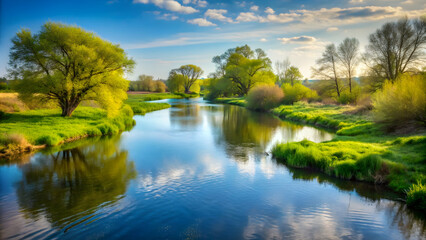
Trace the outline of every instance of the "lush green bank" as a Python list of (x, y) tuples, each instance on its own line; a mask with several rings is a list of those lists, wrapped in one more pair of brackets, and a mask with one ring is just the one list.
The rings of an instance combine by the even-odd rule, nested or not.
[[(107, 117), (107, 112), (99, 108), (81, 106), (77, 108), (71, 117), (67, 118), (62, 117), (60, 109), (47, 109), (25, 110), (29, 107), (22, 108), (18, 111), (9, 113), (1, 112), (0, 125), (0, 156), (7, 156), (22, 152), (26, 152), (46, 146), (53, 146), (91, 136), (112, 135), (124, 130), (134, 125), (133, 114), (141, 114), (171, 107), (166, 103), (150, 103), (144, 101), (171, 98), (183, 98), (179, 95), (166, 93), (154, 93), (152, 94), (131, 94), (117, 116), (113, 117)], [(25, 105), (17, 99), (14, 100), (19, 103)]]
[(145, 102), (150, 101), (166, 99), (173, 99), (188, 98), (197, 97), (199, 94), (193, 94), (175, 93), (177, 94), (169, 93), (152, 93), (150, 94), (128, 94), (128, 98), (125, 102), (125, 104), (129, 105), (132, 109), (135, 114), (139, 114), (143, 115), (149, 112), (164, 109), (171, 107), (168, 103), (159, 103)]
[(5, 113), (0, 120), (0, 132), (2, 133), (0, 137), (0, 154), (8, 155), (23, 151), (29, 151), (35, 146), (52, 146), (82, 138), (89, 136), (95, 136), (115, 134), (126, 129), (134, 125), (133, 112), (129, 106), (125, 105), (120, 111), (117, 116), (108, 118), (106, 111), (98, 108), (86, 107), (81, 106), (76, 109), (71, 118), (62, 118), (60, 109), (43, 109), (14, 113)]
[[(282, 105), (272, 110), (273, 114), (283, 119), (330, 129), (336, 131), (336, 137), (331, 141), (320, 143), (315, 143), (305, 140), (306, 141), (279, 144), (273, 148), (272, 154), (278, 161), (284, 161), (287, 165), (295, 167), (316, 169), (329, 175), (344, 179), (366, 181), (385, 185), (398, 192), (407, 194), (407, 203), (412, 206), (426, 210), (426, 187), (422, 184), (426, 184), (426, 136), (425, 131), (420, 129), (415, 133), (401, 135), (386, 132), (381, 125), (373, 122), (371, 112), (352, 106), (327, 105), (319, 104), (296, 103), (292, 105)], [(216, 102), (245, 106), (245, 100), (240, 98), (222, 98), (215, 101)]]

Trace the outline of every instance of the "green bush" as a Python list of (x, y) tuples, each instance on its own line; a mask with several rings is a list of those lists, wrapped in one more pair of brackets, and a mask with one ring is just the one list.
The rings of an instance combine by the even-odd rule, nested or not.
[(61, 139), (58, 135), (52, 134), (50, 135), (44, 135), (36, 139), (36, 145), (44, 145), (44, 144), (48, 146), (53, 146), (58, 144), (61, 140)]
[(378, 91), (373, 97), (374, 117), (377, 122), (382, 122), (392, 127), (402, 127), (410, 124), (414, 122), (417, 122), (424, 126), (426, 123), (426, 75), (412, 75), (404, 74), (393, 83), (390, 81), (385, 82), (383, 89)]
[(337, 100), (339, 104), (355, 104), (357, 101), (360, 95), (360, 89), (358, 88), (354, 88), (353, 87), (352, 92), (346, 91), (342, 91), (340, 95)]
[(248, 93), (247, 98), (247, 107), (254, 110), (263, 111), (267, 111), (273, 108), (278, 106), (282, 100), (284, 96), (283, 92), (281, 88), (277, 86), (273, 86), (263, 85), (262, 86), (258, 86), (254, 88)]
[(305, 86), (299, 83), (297, 83), (292, 86), (291, 84), (287, 83), (282, 86), (285, 95), (283, 101), (286, 104), (292, 104), (295, 102), (302, 100), (312, 101), (318, 99), (318, 95), (316, 91), (312, 90)]
[(419, 182), (419, 183), (412, 185), (407, 192), (407, 205), (411, 207), (419, 209), (425, 211), (426, 209), (426, 186)]

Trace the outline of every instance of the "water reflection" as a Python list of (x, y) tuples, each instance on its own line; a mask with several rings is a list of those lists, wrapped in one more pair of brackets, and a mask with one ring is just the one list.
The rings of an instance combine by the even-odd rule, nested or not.
[(0, 166), (0, 238), (45, 238), (78, 239), (82, 237), (92, 239), (104, 238), (113, 239), (174, 239), (179, 238), (224, 239), (425, 239), (425, 217), (408, 209), (398, 200), (400, 196), (374, 185), (336, 179), (317, 172), (289, 168), (265, 154), (276, 142), (297, 141), (307, 138), (316, 142), (331, 139), (330, 134), (313, 128), (287, 123), (266, 114), (260, 114), (235, 106), (211, 104), (197, 100), (169, 100), (173, 108), (135, 117), (137, 124), (134, 129), (119, 136), (105, 139), (89, 139), (66, 146), (65, 150), (51, 149), (37, 154), (29, 159)]
[(26, 217), (38, 219), (42, 216), (48, 220), (53, 226), (61, 228), (95, 212), (100, 207), (105, 207), (114, 203), (123, 197), (130, 180), (136, 177), (136, 171), (133, 163), (127, 159), (128, 153), (119, 148), (119, 136), (103, 139), (91, 144), (50, 154), (36, 154), (30, 163), (21, 167), (22, 178), (16, 185), (16, 190), (19, 206)]
[(244, 162), (248, 159), (249, 155), (256, 154), (255, 158), (260, 158), (265, 152), (269, 152), (276, 143), (298, 141), (306, 139), (316, 142), (331, 140), (332, 134), (311, 127), (307, 127), (283, 121), (269, 114), (260, 114), (240, 107), (229, 105), (224, 105), (219, 108), (223, 115), (211, 114), (209, 120), (215, 136), (216, 144), (220, 145), (224, 145), (229, 156)]

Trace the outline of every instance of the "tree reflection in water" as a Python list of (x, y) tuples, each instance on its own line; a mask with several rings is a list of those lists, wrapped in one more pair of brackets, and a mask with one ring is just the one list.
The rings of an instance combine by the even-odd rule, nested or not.
[(137, 174), (133, 163), (127, 160), (127, 151), (120, 150), (118, 141), (119, 136), (96, 141), (91, 144), (62, 151), (48, 155), (37, 154), (31, 162), (21, 167), (23, 176), (21, 181), (17, 183), (17, 193), (19, 205), (26, 217), (36, 219), (43, 216), (55, 227), (63, 228), (68, 224), (96, 212), (98, 208), (113, 204), (123, 197), (125, 193), (130, 180), (135, 178)]

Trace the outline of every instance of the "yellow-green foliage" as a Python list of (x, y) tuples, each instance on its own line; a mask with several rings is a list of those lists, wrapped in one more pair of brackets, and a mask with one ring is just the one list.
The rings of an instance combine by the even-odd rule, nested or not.
[(299, 83), (295, 83), (293, 86), (289, 83), (285, 83), (282, 87), (284, 92), (284, 100), (283, 98), (284, 103), (288, 104), (292, 104), (295, 102), (302, 100), (307, 100), (309, 101), (314, 100), (318, 98), (316, 91), (310, 89)]
[(407, 192), (407, 204), (412, 207), (415, 208), (425, 211), (426, 211), (426, 186), (424, 185), (420, 182), (416, 183), (418, 184), (413, 184), (409, 189)]
[(18, 134), (23, 135), (30, 144), (37, 145), (56, 145), (64, 141), (71, 139), (90, 136), (113, 134), (126, 129), (134, 124), (133, 113), (130, 107), (126, 105), (121, 108), (118, 115), (108, 119), (106, 111), (98, 108), (86, 107), (78, 107), (71, 118), (62, 118), (60, 109), (48, 109), (32, 110), (24, 112), (6, 114), (0, 121), (0, 132), (8, 134)]
[(361, 92), (359, 87), (353, 87), (352, 90), (352, 92), (349, 92), (349, 90), (345, 90), (340, 93), (340, 97), (337, 98), (337, 101), (341, 104), (352, 104), (356, 103), (359, 97)]
[(282, 105), (272, 110), (273, 114), (278, 116), (281, 118), (327, 128), (337, 129), (337, 134), (342, 135), (351, 136), (363, 134), (370, 134), (380, 132), (380, 127), (373, 123), (368, 115), (350, 114), (346, 114), (346, 112), (352, 111), (355, 107), (347, 106), (326, 105), (318, 104), (310, 104), (299, 102), (292, 105)]
[[(393, 181), (392, 183), (395, 187), (395, 189), (407, 187), (409, 183), (400, 181), (400, 179), (394, 176), (406, 171), (407, 167), (400, 163), (395, 162), (394, 156), (387, 146), (380, 144), (365, 143), (353, 141), (334, 141), (322, 143), (315, 143), (305, 140), (300, 142), (283, 144), (279, 144), (274, 147), (272, 152), (275, 157), (284, 161), (291, 166), (302, 167), (307, 167), (317, 169), (340, 178), (349, 179), (354, 179), (368, 181), (379, 183), (387, 183)], [(396, 186), (403, 184), (405, 186)]]
[(267, 111), (279, 105), (282, 100), (284, 96), (282, 89), (280, 87), (276, 86), (261, 85), (256, 87), (251, 90), (250, 91), (247, 96), (247, 107), (254, 110), (265, 111)]
[(383, 122), (392, 126), (402, 126), (416, 121), (422, 124), (426, 124), (426, 74), (418, 75), (414, 75), (404, 74), (397, 79), (394, 83), (388, 81), (383, 85), (383, 89), (378, 91), (373, 97), (374, 115), (375, 119), (379, 122)]
[(247, 105), (247, 101), (243, 98), (218, 98), (213, 101), (216, 103), (222, 103), (227, 104), (240, 106), (245, 107)]
[(33, 34), (28, 30), (22, 29), (12, 40), (12, 45), (10, 53), (11, 71), (19, 80), (14, 87), (24, 98), (35, 97), (41, 97), (55, 101), (62, 109), (62, 116), (70, 116), (76, 107), (84, 100), (95, 100), (107, 111), (109, 116), (114, 116), (118, 114), (123, 101), (127, 97), (128, 81), (124, 79), (124, 72), (133, 69), (134, 61), (128, 58), (124, 50), (117, 45), (104, 40), (94, 34), (76, 26), (71, 26), (58, 23), (48, 22), (42, 26), (39, 33)]

